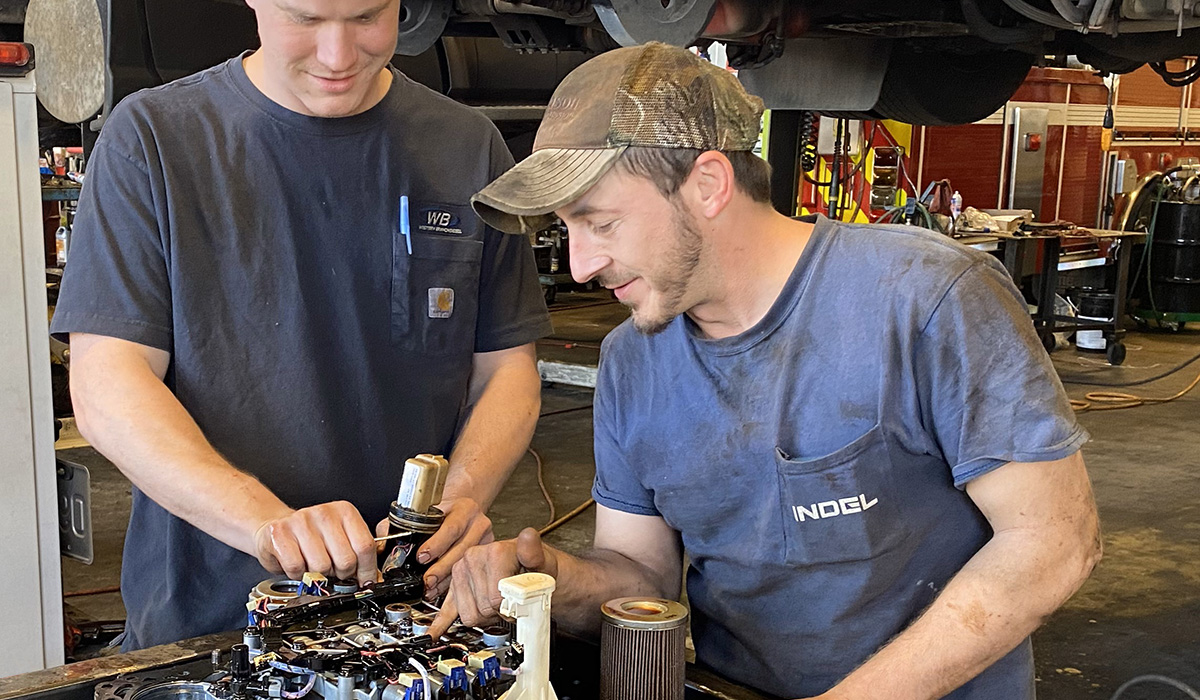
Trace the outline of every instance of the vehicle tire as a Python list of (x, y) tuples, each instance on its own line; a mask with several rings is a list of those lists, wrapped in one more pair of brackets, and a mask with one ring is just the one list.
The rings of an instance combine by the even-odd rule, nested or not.
[(971, 123), (990, 116), (1003, 106), (1023, 82), (1034, 60), (1031, 55), (1013, 51), (989, 51), (973, 54), (961, 54), (898, 42), (893, 48), (879, 98), (873, 110), (875, 117), (922, 125), (951, 125)]

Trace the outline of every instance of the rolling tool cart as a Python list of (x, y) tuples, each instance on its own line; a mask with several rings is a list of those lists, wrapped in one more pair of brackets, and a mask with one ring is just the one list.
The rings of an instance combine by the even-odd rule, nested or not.
[[(1032, 314), (1037, 334), (1049, 353), (1055, 348), (1055, 332), (1101, 331), (1106, 342), (1106, 357), (1111, 365), (1121, 365), (1127, 355), (1123, 340), (1125, 332), (1121, 326), (1125, 311), (1132, 245), (1145, 238), (1145, 233), (1099, 229), (1076, 228), (1060, 233), (1032, 233), (1028, 235), (1009, 233), (994, 234), (1003, 242), (1003, 262), (1010, 275), (1018, 282), (1026, 274), (1038, 274), (1036, 289), (1039, 302), (1037, 311)], [(1114, 295), (1112, 317), (1108, 320), (1063, 315), (1057, 312), (1053, 301), (1058, 290), (1059, 272), (1080, 267), (1107, 264), (1116, 265), (1115, 282), (1110, 292)], [(1073, 256), (1064, 256), (1064, 239), (1088, 239), (1096, 244), (1096, 250), (1079, 259), (1065, 259)], [(1034, 269), (1027, 269), (1025, 263), (1031, 256), (1038, 261)]]

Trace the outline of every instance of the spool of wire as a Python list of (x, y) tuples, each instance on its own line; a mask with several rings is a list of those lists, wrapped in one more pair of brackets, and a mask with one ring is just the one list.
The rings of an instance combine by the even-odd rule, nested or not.
[(601, 640), (601, 700), (684, 700), (685, 649), (688, 610), (678, 602), (654, 598), (629, 597), (612, 600), (601, 606), (603, 621)]

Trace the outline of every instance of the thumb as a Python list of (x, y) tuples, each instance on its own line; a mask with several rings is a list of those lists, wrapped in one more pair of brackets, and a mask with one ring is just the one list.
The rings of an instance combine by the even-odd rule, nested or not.
[(534, 528), (526, 528), (519, 533), (516, 544), (516, 551), (518, 562), (524, 569), (532, 571), (542, 572), (547, 564), (545, 550), (539, 533)]

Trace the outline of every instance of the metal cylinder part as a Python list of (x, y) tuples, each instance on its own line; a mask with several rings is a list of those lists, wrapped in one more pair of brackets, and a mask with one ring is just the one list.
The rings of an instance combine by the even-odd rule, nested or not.
[(354, 700), (355, 680), (352, 675), (348, 675), (344, 669), (339, 675), (337, 679), (336, 694), (336, 700)]
[(500, 647), (509, 643), (511, 639), (511, 632), (508, 627), (500, 625), (494, 625), (482, 629), (482, 639), (485, 645), (490, 648)]
[(243, 643), (249, 648), (252, 656), (256, 652), (261, 651), (263, 647), (263, 640), (261, 632), (258, 627), (252, 626), (246, 628), (243, 632)]
[(412, 618), (411, 623), (412, 635), (425, 635), (433, 622), (433, 617), (423, 616), (413, 616)]
[(409, 605), (401, 603), (393, 603), (385, 606), (384, 611), (387, 621), (393, 623), (412, 618), (412, 609)]
[(601, 700), (684, 700), (685, 653), (688, 613), (686, 607), (675, 601), (653, 598), (629, 597), (612, 600), (601, 606), (603, 622), (601, 637)]
[(358, 591), (359, 587), (357, 581), (338, 579), (337, 578), (328, 580), (335, 594), (339, 594), (354, 593)]

